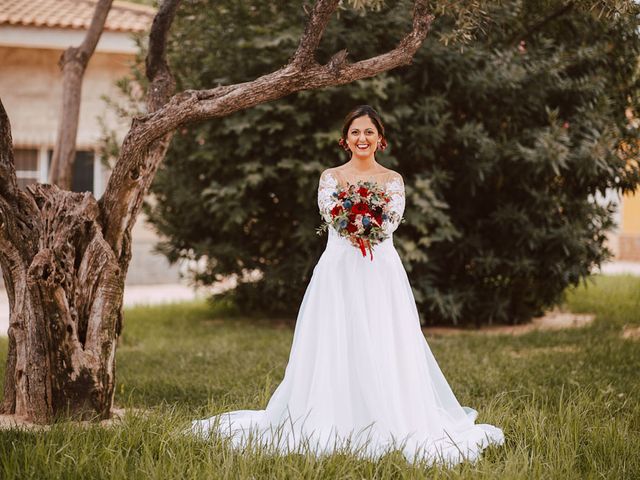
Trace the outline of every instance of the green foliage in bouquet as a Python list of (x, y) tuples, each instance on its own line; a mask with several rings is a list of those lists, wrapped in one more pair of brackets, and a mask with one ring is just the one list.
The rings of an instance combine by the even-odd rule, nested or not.
[[(146, 209), (155, 225), (169, 239), (158, 247), (170, 258), (202, 260), (196, 279), (208, 284), (224, 276), (259, 269), (261, 280), (242, 282), (227, 294), (248, 311), (264, 315), (294, 315), (326, 240), (315, 235), (320, 218), (315, 197), (321, 171), (348, 160), (337, 144), (343, 115), (354, 105), (366, 103), (378, 109), (385, 121), (390, 146), (377, 160), (403, 174), (406, 190), (405, 221), (393, 236), (410, 278), (424, 323), (523, 322), (560, 300), (565, 287), (579, 282), (608, 255), (604, 240), (612, 225), (613, 207), (604, 199), (609, 191), (628, 191), (638, 184), (637, 131), (625, 116), (638, 107), (637, 59), (640, 54), (637, 22), (634, 18), (602, 19), (562, 7), (560, 2), (502, 2), (487, 14), (493, 23), (471, 44), (461, 48), (441, 43), (454, 21), (440, 16), (412, 65), (351, 85), (298, 94), (178, 132), (152, 188), (156, 200)], [(171, 61), (180, 88), (199, 88), (252, 79), (284, 64), (295, 49), (306, 16), (300, 1), (246, 2), (199, 0), (185, 3), (179, 13), (169, 47)], [(410, 1), (389, 1), (378, 11), (343, 10), (325, 32), (318, 57), (319, 62), (341, 48), (347, 48), (353, 61), (390, 49), (410, 26)]]

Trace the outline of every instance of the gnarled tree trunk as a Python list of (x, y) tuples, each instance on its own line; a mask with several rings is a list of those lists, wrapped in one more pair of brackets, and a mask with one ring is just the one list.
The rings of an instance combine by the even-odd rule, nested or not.
[(48, 422), (60, 413), (66, 412), (83, 419), (96, 416), (108, 418), (114, 394), (116, 342), (122, 325), (122, 299), (124, 283), (124, 273), (111, 249), (102, 236), (97, 201), (88, 193), (73, 193), (48, 185), (29, 186), (27, 192), (17, 192), (26, 208), (23, 215), (3, 219), (0, 260), (10, 302), (9, 353), (2, 410), (39, 422)]

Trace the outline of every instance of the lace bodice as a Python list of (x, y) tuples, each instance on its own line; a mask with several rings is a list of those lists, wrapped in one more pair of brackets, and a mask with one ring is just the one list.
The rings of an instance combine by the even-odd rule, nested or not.
[(331, 196), (336, 190), (339, 185), (344, 187), (347, 183), (354, 184), (359, 180), (370, 181), (375, 181), (383, 186), (390, 196), (391, 200), (389, 204), (392, 210), (398, 213), (398, 220), (392, 222), (387, 220), (383, 225), (384, 230), (389, 236), (397, 229), (405, 209), (405, 196), (404, 183), (401, 175), (392, 171), (361, 178), (349, 177), (334, 169), (328, 169), (323, 172), (319, 180), (318, 195), (318, 205), (320, 213), (326, 221), (331, 221), (331, 216), (330, 211), (337, 201)]

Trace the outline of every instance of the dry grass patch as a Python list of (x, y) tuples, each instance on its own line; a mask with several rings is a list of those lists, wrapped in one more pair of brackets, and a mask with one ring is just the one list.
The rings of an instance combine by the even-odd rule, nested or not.
[(595, 314), (579, 314), (557, 310), (552, 310), (543, 316), (534, 318), (530, 323), (517, 325), (505, 325), (485, 326), (478, 328), (438, 327), (427, 327), (423, 328), (423, 332), (428, 335), (453, 335), (465, 333), (469, 333), (489, 335), (520, 335), (538, 330), (557, 330), (584, 327), (592, 323), (595, 318)]
[[(126, 414), (131, 413), (138, 415), (148, 415), (151, 410), (140, 408), (121, 408), (115, 407), (111, 410), (112, 418), (96, 421), (87, 420), (81, 421), (67, 421), (66, 424), (82, 427), (88, 427), (98, 425), (109, 427), (119, 424), (124, 420)], [(51, 429), (52, 425), (46, 424), (45, 425), (31, 422), (20, 416), (3, 414), (0, 417), (0, 430), (19, 429), (30, 431), (47, 431)]]
[(536, 347), (526, 348), (514, 350), (509, 350), (508, 353), (512, 358), (525, 358), (534, 356), (539, 355), (545, 355), (561, 353), (567, 353), (574, 354), (579, 352), (580, 350), (577, 346), (573, 345), (556, 345), (558, 346), (546, 347)]
[(630, 340), (640, 341), (640, 326), (636, 326), (626, 325), (623, 327), (622, 338)]

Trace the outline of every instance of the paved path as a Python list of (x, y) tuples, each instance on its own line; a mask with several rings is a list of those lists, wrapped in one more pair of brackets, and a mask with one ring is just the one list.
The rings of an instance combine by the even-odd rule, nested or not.
[[(206, 296), (205, 290), (200, 290), (196, 293), (192, 288), (182, 284), (163, 284), (159, 285), (126, 285), (124, 295), (124, 304), (126, 307), (138, 305), (151, 305), (193, 300), (197, 298), (201, 298)], [(9, 309), (8, 298), (5, 290), (0, 288), (0, 336), (6, 336), (9, 323)]]
[(601, 270), (603, 274), (608, 275), (625, 274), (629, 274), (633, 275), (640, 276), (640, 262), (611, 262), (603, 265)]
[[(124, 302), (124, 306), (145, 305), (151, 305), (192, 300), (197, 298), (201, 298), (208, 295), (207, 290), (202, 290), (195, 292), (192, 288), (182, 284), (164, 284), (160, 285), (128, 285), (125, 287)], [(640, 262), (614, 262), (603, 265), (602, 273), (607, 275), (624, 274), (630, 274), (640, 276)], [(0, 289), (0, 336), (6, 336), (9, 322), (9, 308), (7, 295), (5, 290)]]

